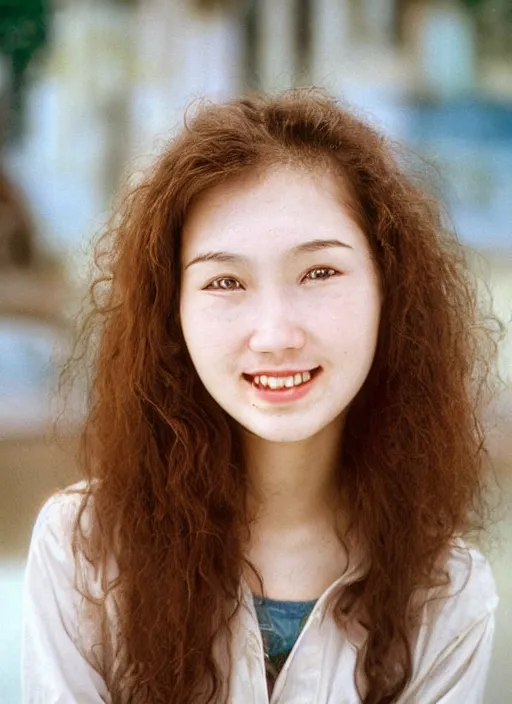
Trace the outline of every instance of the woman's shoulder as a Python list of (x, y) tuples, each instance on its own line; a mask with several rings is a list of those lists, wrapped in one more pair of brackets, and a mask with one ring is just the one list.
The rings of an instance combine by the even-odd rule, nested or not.
[(46, 499), (39, 511), (33, 527), (32, 540), (51, 535), (66, 540), (67, 536), (71, 539), (71, 533), (83, 504), (84, 509), (81, 519), (81, 526), (85, 528), (91, 519), (91, 507), (85, 500), (89, 493), (89, 483), (83, 480), (56, 492)]
[(443, 566), (442, 583), (431, 589), (424, 614), (424, 622), (432, 623), (441, 619), (446, 633), (452, 630), (459, 633), (466, 628), (469, 629), (478, 622), (492, 617), (499, 602), (496, 584), (489, 561), (479, 549), (467, 545), (461, 540), (457, 540), (451, 547)]
[(476, 608), (480, 611), (491, 611), (495, 609), (498, 599), (496, 584), (490, 562), (479, 549), (467, 545), (462, 541), (457, 541), (453, 546), (449, 554), (446, 567), (450, 580), (450, 593), (454, 598), (458, 595), (463, 596), (466, 602), (474, 602)]
[(481, 551), (457, 539), (439, 562), (435, 577), (437, 586), (429, 588), (423, 603), (422, 618), (415, 642), (412, 679), (401, 701), (440, 702), (483, 701), (483, 690), (491, 652), (494, 629), (495, 610), (498, 603), (497, 589), (490, 564)]
[[(88, 495), (89, 486), (83, 481), (54, 494), (45, 501), (35, 521), (24, 574), (22, 633), (22, 676), (25, 701), (107, 701), (108, 693), (101, 675), (103, 652), (97, 643), (102, 643), (102, 624), (103, 602), (84, 598), (84, 586), (91, 597), (101, 597), (103, 585), (101, 578), (86, 559), (81, 559), (75, 548), (74, 528), (78, 518), (85, 527), (91, 518), (90, 504), (86, 502), (81, 512), (82, 503)], [(114, 612), (105, 603), (105, 614), (113, 625)], [(78, 564), (85, 569), (76, 570)]]
[(75, 528), (79, 526), (81, 534), (86, 537), (94, 520), (94, 496), (91, 490), (93, 485), (85, 481), (79, 481), (51, 495), (42, 506), (34, 523), (28, 556), (29, 564), (37, 564), (48, 573), (68, 578), (70, 582), (86, 587), (88, 591), (96, 594), (101, 582), (100, 574), (106, 566), (109, 579), (116, 577), (116, 569), (111, 559), (103, 564), (101, 570), (94, 569), (77, 545), (75, 538)]

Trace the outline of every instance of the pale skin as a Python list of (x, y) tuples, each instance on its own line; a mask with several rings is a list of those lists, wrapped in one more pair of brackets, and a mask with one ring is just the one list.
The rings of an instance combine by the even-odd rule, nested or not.
[[(188, 212), (183, 232), (180, 316), (185, 339), (198, 375), (213, 398), (237, 422), (241, 430), (249, 475), (248, 504), (254, 519), (246, 555), (263, 577), (265, 594), (273, 599), (302, 600), (316, 599), (345, 571), (346, 555), (338, 533), (343, 531), (343, 518), (334, 499), (345, 412), (367, 377), (375, 352), (380, 312), (380, 293), (377, 274), (367, 240), (351, 213), (349, 195), (330, 173), (280, 166), (217, 186), (201, 196)], [(307, 369), (322, 368), (305, 398), (278, 405), (261, 400), (243, 374), (258, 370)], [(261, 589), (250, 571), (245, 577), (256, 594)]]

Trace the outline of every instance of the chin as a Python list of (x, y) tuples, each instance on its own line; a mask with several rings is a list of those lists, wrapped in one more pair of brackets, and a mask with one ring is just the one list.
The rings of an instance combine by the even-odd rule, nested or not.
[(322, 424), (307, 422), (299, 425), (293, 419), (289, 418), (282, 423), (277, 419), (273, 418), (263, 423), (238, 421), (243, 429), (250, 434), (268, 442), (281, 443), (292, 443), (304, 441), (316, 435), (326, 427), (329, 423)]

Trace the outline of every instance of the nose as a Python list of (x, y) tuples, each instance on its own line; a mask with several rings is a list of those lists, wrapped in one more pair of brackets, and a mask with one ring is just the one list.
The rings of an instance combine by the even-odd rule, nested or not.
[(249, 341), (249, 348), (256, 353), (278, 353), (288, 349), (300, 349), (305, 345), (306, 337), (303, 327), (299, 323), (298, 317), (295, 313), (293, 304), (284, 297), (275, 293), (266, 297), (266, 298), (257, 309)]

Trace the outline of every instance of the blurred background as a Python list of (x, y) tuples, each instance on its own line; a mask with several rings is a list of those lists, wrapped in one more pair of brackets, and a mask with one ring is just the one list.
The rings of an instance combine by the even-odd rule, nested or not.
[(503, 508), (490, 555), (501, 595), (493, 660), (485, 704), (512, 702), (512, 675), (509, 664), (512, 637), (512, 349), (512, 0), (0, 0), (0, 703), (17, 704), (20, 700), (19, 669), (21, 590), (25, 557), (35, 516), (46, 496), (76, 479), (74, 452), (82, 402), (79, 391), (69, 402), (73, 413), (58, 444), (51, 429), (60, 405), (55, 387), (60, 367), (73, 341), (74, 323), (84, 292), (91, 256), (91, 239), (107, 219), (113, 196), (123, 179), (143, 168), (182, 122), (184, 109), (195, 97), (224, 99), (248, 88), (276, 89), (314, 83), (345, 99), (391, 136), (407, 144), (437, 166), (441, 191), (484, 290), (490, 286), (496, 312), (509, 330), (500, 347), (499, 366), (507, 387), (492, 408), (492, 454), (502, 489)]

